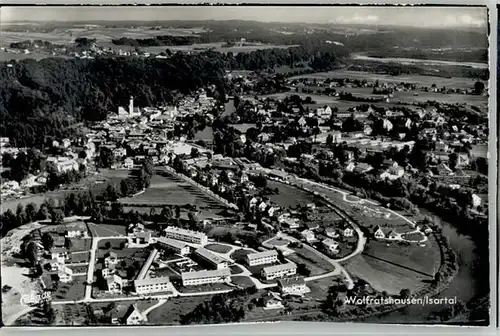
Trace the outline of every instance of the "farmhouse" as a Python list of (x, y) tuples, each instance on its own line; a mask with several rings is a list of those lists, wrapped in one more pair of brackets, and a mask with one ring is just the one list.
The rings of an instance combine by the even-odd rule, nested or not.
[(251, 253), (246, 256), (246, 261), (249, 266), (252, 266), (266, 264), (270, 264), (278, 261), (278, 254), (276, 250), (269, 250), (263, 252)]
[(202, 247), (197, 249), (196, 248), (195, 254), (199, 257), (206, 262), (210, 264), (210, 266), (217, 270), (228, 268), (228, 262), (222, 258), (218, 256), (206, 249)]
[(378, 239), (382, 239), (387, 237), (386, 236), (384, 232), (383, 231), (380, 226), (377, 226), (374, 230), (374, 237)]
[(217, 270), (207, 270), (191, 272), (185, 272), (181, 273), (181, 277), (183, 286), (196, 285), (208, 284), (213, 283), (221, 283), (229, 281), (231, 273), (228, 268)]
[(109, 252), (105, 258), (104, 261), (105, 268), (114, 268), (118, 262), (117, 254), (114, 252)]
[(190, 251), (190, 247), (184, 243), (178, 241), (173, 239), (163, 237), (159, 237), (158, 239), (157, 237), (157, 243), (159, 247), (168, 250), (172, 251), (177, 254), (183, 256), (189, 253)]
[(135, 303), (129, 307), (129, 308), (123, 318), (124, 323), (128, 325), (137, 325), (147, 321), (147, 317), (139, 311)]
[(154, 293), (167, 291), (170, 285), (170, 281), (169, 277), (161, 277), (157, 278), (148, 278), (134, 281), (134, 287), (137, 294)]
[(304, 278), (300, 277), (295, 277), (297, 278), (287, 278), (278, 280), (278, 286), (282, 294), (302, 295), (303, 294), (307, 291), (307, 287)]
[(175, 239), (192, 243), (201, 245), (203, 246), (207, 244), (208, 240), (207, 235), (201, 232), (184, 229), (176, 227), (168, 226), (164, 231), (167, 238)]
[(294, 275), (296, 274), (297, 266), (294, 262), (289, 262), (289, 263), (266, 267), (261, 270), (261, 275), (264, 279), (268, 280), (272, 280), (277, 278), (281, 278), (287, 276)]

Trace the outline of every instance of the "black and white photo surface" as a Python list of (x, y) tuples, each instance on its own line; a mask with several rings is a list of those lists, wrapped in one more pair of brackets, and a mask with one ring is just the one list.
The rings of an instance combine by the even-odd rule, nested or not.
[(0, 12), (1, 271), (2, 319), (4, 326), (69, 326), (188, 325), (275, 321), (347, 322), (389, 324), (490, 325), (490, 281), (488, 211), (488, 117), (489, 73), (488, 9), (484, 7), (388, 6), (244, 6), (66, 7), (6, 6)]

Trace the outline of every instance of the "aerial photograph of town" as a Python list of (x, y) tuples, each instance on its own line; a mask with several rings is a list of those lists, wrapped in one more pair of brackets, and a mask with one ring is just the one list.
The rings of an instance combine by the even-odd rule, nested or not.
[(287, 321), (490, 326), (490, 233), (488, 223), (488, 130), (489, 70), (488, 11), (486, 7), (255, 6), (217, 6), (60, 6), (2, 7), (0, 13), (0, 160), (1, 304), (3, 326), (166, 326)]

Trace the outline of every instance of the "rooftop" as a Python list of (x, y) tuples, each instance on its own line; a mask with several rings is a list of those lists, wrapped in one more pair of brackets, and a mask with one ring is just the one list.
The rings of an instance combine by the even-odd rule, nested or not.
[(139, 286), (157, 284), (161, 284), (170, 282), (170, 278), (167, 276), (163, 277), (153, 278), (149, 278), (137, 280), (134, 281), (134, 285), (135, 287)]
[(227, 261), (206, 249), (202, 247), (197, 249), (196, 249), (195, 253), (215, 264), (219, 264), (224, 262)]
[(248, 254), (247, 257), (250, 260), (258, 259), (273, 256), (277, 256), (278, 254), (276, 250), (270, 250), (266, 251), (253, 253)]
[(272, 273), (290, 269), (292, 268), (296, 268), (297, 266), (296, 264), (292, 262), (288, 262), (288, 263), (271, 266), (263, 268), (263, 271), (266, 273)]
[(229, 268), (224, 268), (226, 269), (216, 270), (206, 270), (190, 272), (185, 272), (181, 273), (181, 277), (183, 281), (188, 280), (204, 278), (215, 277), (219, 276), (222, 277), (230, 276), (231, 274)]

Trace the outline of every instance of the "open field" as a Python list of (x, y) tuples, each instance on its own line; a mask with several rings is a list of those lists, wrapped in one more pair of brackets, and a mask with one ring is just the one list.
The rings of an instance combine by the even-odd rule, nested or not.
[(370, 240), (366, 246), (363, 254), (372, 257), (380, 259), (389, 263), (393, 263), (397, 267), (404, 267), (432, 276), (438, 270), (440, 263), (440, 252), (439, 247), (433, 236), (429, 236), (429, 240), (427, 242), (425, 247), (413, 244), (409, 245), (401, 245), (395, 242), (391, 243), (389, 247), (385, 242), (373, 240)]
[(38, 207), (48, 199), (53, 198), (57, 206), (59, 200), (63, 200), (66, 196), (72, 193), (77, 193), (81, 190), (86, 192), (90, 189), (94, 195), (99, 195), (104, 191), (109, 183), (119, 186), (120, 181), (128, 177), (130, 171), (124, 170), (119, 170), (101, 169), (98, 175), (92, 175), (82, 180), (71, 188), (75, 189), (63, 189), (40, 194), (33, 194), (17, 199), (11, 199), (3, 201), (0, 206), (0, 213), (7, 211), (9, 209), (15, 213), (18, 205), (20, 204), (24, 206), (30, 203), (34, 203)]
[[(125, 236), (126, 234), (126, 227), (121, 225), (99, 224), (89, 223), (89, 227), (91, 232), (94, 237), (104, 237), (121, 236)], [(117, 240), (111, 240), (113, 241), (111, 242), (115, 241)]]
[(238, 262), (241, 262), (245, 260), (246, 255), (256, 252), (248, 249), (240, 249), (235, 251), (229, 256), (232, 258), (232, 259)]
[(249, 277), (245, 276), (232, 276), (231, 278), (231, 282), (236, 285), (238, 285), (244, 287), (251, 287), (255, 285), (254, 283)]
[(85, 291), (85, 287), (84, 283), (86, 280), (86, 276), (74, 276), (72, 281), (68, 283), (59, 283), (58, 289), (54, 292), (52, 296), (55, 300), (54, 301), (78, 300), (83, 299)]
[[(214, 43), (196, 43), (191, 45), (171, 46), (164, 46), (146, 47), (142, 49), (150, 53), (159, 53), (165, 51), (165, 49), (169, 49), (173, 51), (187, 51), (191, 52), (202, 51), (212, 49), (217, 52), (226, 53), (232, 52), (233, 54), (251, 52), (256, 50), (260, 50), (276, 48), (283, 49), (294, 47), (294, 45), (283, 45), (261, 44), (255, 44), (251, 45), (241, 46), (224, 47), (225, 42), (216, 42)], [(122, 46), (115, 46), (118, 47), (124, 47)]]
[[(106, 254), (110, 252), (114, 252), (117, 254), (118, 258), (122, 258), (130, 255), (137, 251), (141, 250), (140, 249), (132, 248), (126, 248), (120, 249), (120, 243), (128, 241), (125, 239), (118, 239), (106, 240), (104, 239), (99, 242), (98, 246), (98, 250), (96, 252), (96, 256), (97, 258), (101, 258), (105, 257)], [(111, 246), (108, 250), (105, 246), (107, 242), (109, 242)]]
[(366, 281), (375, 289), (379, 291), (386, 291), (390, 294), (398, 294), (403, 289), (409, 289), (414, 292), (429, 284), (424, 281), (431, 281), (433, 277), (423, 275), (419, 273), (389, 264), (385, 262), (361, 254), (350, 259), (348, 264), (345, 267), (347, 271), (352, 276), (358, 277)]
[(228, 253), (231, 249), (231, 247), (226, 245), (216, 244), (209, 244), (205, 246), (203, 246), (207, 249), (214, 252), (221, 253)]
[(230, 265), (231, 274), (233, 275), (237, 275), (243, 273), (243, 271), (240, 267), (236, 265), (232, 265), (231, 267)]
[[(417, 96), (411, 91), (403, 91), (399, 92), (395, 92), (393, 97), (389, 100), (395, 102), (399, 101), (407, 103), (433, 101), (438, 101), (442, 103), (448, 103), (453, 104), (457, 103), (461, 104), (463, 103), (480, 106), (487, 105), (489, 99), (485, 96), (459, 94), (447, 94), (431, 92), (418, 92)], [(356, 96), (357, 95), (368, 96), (372, 95), (372, 88), (340, 88), (339, 91), (351, 93)], [(471, 86), (475, 83), (471, 81), (472, 85)]]
[(69, 250), (70, 252), (74, 252), (85, 251), (90, 250), (91, 246), (91, 239), (82, 239), (72, 238), (71, 241), (71, 247)]
[(366, 80), (374, 81), (378, 80), (382, 82), (398, 83), (402, 82), (430, 86), (434, 84), (441, 86), (463, 88), (472, 88), (475, 82), (473, 79), (467, 78), (460, 78), (458, 77), (448, 78), (432, 76), (410, 75), (404, 76), (394, 76), (383, 74), (378, 74), (367, 72), (346, 70), (338, 70), (326, 72), (320, 72), (312, 74), (308, 74), (291, 77), (290, 80), (302, 78), (315, 78), (319, 79), (334, 78), (344, 78)]
[(0, 51), (0, 62), (16, 60), (17, 61), (27, 59), (41, 60), (42, 59), (52, 57), (68, 59), (72, 57), (60, 55), (56, 56), (52, 56), (51, 54), (44, 52), (32, 52), (28, 54), (23, 53), (19, 53), (5, 52)]
[(71, 28), (57, 28), (50, 32), (24, 32), (2, 31), (2, 41), (1, 45), (8, 45), (13, 42), (17, 42), (27, 40), (39, 40), (48, 41), (54, 44), (68, 44), (73, 43), (76, 38), (83, 37), (91, 39), (95, 39), (99, 42), (111, 42), (112, 39), (123, 37), (139, 39), (148, 38), (164, 35), (181, 36), (187, 36), (194, 35), (205, 32), (205, 28), (188, 28), (178, 29), (172, 28), (150, 29), (150, 27), (126, 28), (87, 27), (73, 27)]
[(270, 200), (276, 203), (280, 206), (285, 207), (295, 207), (299, 205), (303, 206), (309, 203), (314, 203), (317, 198), (310, 193), (301, 190), (295, 187), (282, 183), (269, 180), (268, 179), (267, 186), (273, 190), (278, 187), (279, 191), (279, 194), (273, 194), (269, 196)]
[(188, 313), (192, 311), (195, 307), (204, 302), (210, 300), (212, 296), (208, 295), (206, 296), (196, 296), (176, 298), (171, 298), (167, 300), (167, 302), (152, 311), (148, 315), (148, 323), (146, 324), (159, 325), (180, 324), (180, 316)]
[(195, 187), (181, 179), (167, 172), (162, 172), (161, 175), (157, 174), (153, 175), (150, 186), (145, 192), (133, 197), (123, 198), (119, 200), (124, 204), (131, 205), (135, 204), (140, 205), (184, 205), (186, 204), (197, 205), (201, 207), (209, 207), (222, 209), (222, 205)]
[(339, 276), (334, 276), (316, 280), (307, 282), (307, 287), (312, 291), (306, 296), (318, 300), (323, 300), (326, 298), (326, 294), (331, 286), (336, 286), (342, 283), (342, 281)]
[(309, 250), (305, 248), (290, 248), (296, 252), (287, 256), (286, 258), (298, 264), (305, 264), (311, 272), (311, 276), (322, 274), (329, 272), (334, 270), (334, 266), (316, 254)]
[(80, 263), (89, 262), (90, 258), (90, 252), (85, 252), (87, 253), (83, 253), (69, 254), (68, 263)]
[(488, 69), (488, 63), (468, 62), (447, 61), (443, 60), (421, 59), (410, 58), (392, 57), (372, 57), (361, 54), (354, 54), (351, 58), (358, 60), (362, 60), (378, 62), (385, 63), (398, 63), (408, 65), (427, 65), (431, 66), (442, 65), (465, 66), (476, 68)]
[(289, 244), (290, 242), (289, 240), (279, 237), (275, 238), (272, 239), (266, 243), (273, 246), (285, 246)]

